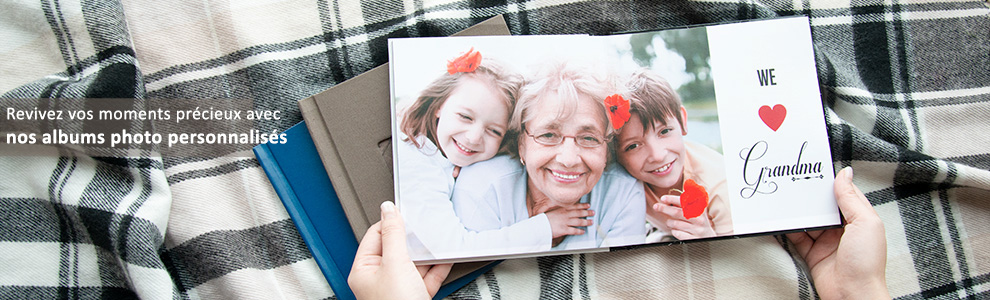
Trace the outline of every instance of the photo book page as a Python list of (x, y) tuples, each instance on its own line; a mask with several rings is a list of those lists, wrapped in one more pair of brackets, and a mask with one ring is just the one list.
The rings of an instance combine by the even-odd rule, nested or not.
[(842, 225), (833, 193), (834, 172), (807, 17), (788, 18), (613, 35), (505, 36), (389, 39), (395, 200), (405, 220), (410, 257), (419, 264), (471, 261), (603, 251), (621, 248), (825, 228)]

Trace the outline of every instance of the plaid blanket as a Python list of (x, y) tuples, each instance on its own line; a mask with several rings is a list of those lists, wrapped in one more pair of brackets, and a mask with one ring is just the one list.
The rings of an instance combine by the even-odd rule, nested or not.
[[(0, 4), (0, 84), (4, 98), (244, 99), (256, 108), (283, 111), (283, 119), (259, 122), (259, 127), (285, 129), (302, 119), (295, 102), (385, 62), (387, 37), (446, 36), (494, 15), (504, 14), (514, 35), (583, 33), (598, 34), (803, 14), (810, 17), (835, 167), (854, 166), (857, 182), (885, 222), (888, 242), (887, 282), (894, 298), (981, 298), (990, 295), (990, 124), (990, 10), (985, 1), (605, 1), (327, 1), (323, 0), (209, 1), (7, 1)], [(127, 157), (91, 157), (56, 148), (37, 147), (37, 156), (5, 156), (0, 161), (0, 298), (333, 298), (329, 287), (252, 154), (243, 152), (204, 158), (161, 157), (146, 153)], [(802, 261), (783, 236), (766, 236), (606, 253), (509, 260), (450, 297), (457, 299), (677, 298), (817, 298)]]

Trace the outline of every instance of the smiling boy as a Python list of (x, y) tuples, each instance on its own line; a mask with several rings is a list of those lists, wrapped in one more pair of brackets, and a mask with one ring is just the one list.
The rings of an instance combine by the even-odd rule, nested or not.
[[(705, 146), (685, 140), (687, 113), (678, 95), (661, 76), (644, 69), (632, 74), (627, 82), (630, 105), (630, 120), (620, 129), (614, 142), (618, 161), (633, 176), (645, 183), (647, 211), (646, 217), (649, 228), (647, 242), (670, 241), (671, 237), (681, 240), (711, 237), (732, 234), (731, 212), (728, 203), (724, 162), (721, 154)], [(708, 206), (701, 216), (689, 219), (684, 217), (680, 203), (679, 191), (683, 191), (684, 181), (691, 179), (709, 192)]]

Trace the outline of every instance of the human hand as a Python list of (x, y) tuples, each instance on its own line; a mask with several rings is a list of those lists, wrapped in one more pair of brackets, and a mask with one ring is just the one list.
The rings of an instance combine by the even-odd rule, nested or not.
[(834, 191), (839, 208), (843, 215), (845, 222), (844, 227), (812, 232), (791, 233), (786, 235), (809, 266), (816, 290), (822, 299), (890, 299), (885, 280), (886, 252), (886, 244), (883, 224), (865, 196), (852, 182), (853, 173), (852, 168), (848, 167), (839, 172), (834, 182)]
[(409, 257), (406, 243), (404, 225), (402, 218), (391, 201), (386, 201), (381, 206), (382, 221), (375, 224), (367, 231), (358, 247), (355, 259), (347, 282), (358, 299), (392, 299), (396, 298), (413, 299), (430, 299), (435, 295), (450, 271), (451, 264), (446, 264), (430, 266), (416, 266)]
[(578, 203), (553, 209), (545, 213), (550, 223), (554, 239), (555, 238), (571, 235), (582, 235), (586, 231), (577, 227), (586, 227), (592, 225), (594, 221), (582, 218), (587, 217), (594, 216), (594, 211), (590, 210), (590, 204), (584, 203)]
[(665, 225), (669, 228), (672, 235), (679, 240), (685, 240), (712, 237), (716, 237), (716, 234), (707, 213), (707, 207), (700, 216), (688, 219), (684, 217), (680, 203), (680, 196), (668, 195), (660, 196), (660, 201), (653, 205), (652, 209), (665, 216), (666, 220)]

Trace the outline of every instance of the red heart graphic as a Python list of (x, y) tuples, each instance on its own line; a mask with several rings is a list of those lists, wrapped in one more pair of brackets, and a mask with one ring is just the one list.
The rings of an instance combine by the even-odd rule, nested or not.
[(683, 215), (687, 220), (702, 215), (708, 203), (708, 193), (704, 188), (691, 179), (687, 179), (684, 183), (684, 191), (680, 196), (680, 203)]
[(780, 104), (776, 104), (772, 109), (766, 105), (761, 106), (759, 110), (759, 115), (763, 122), (772, 130), (777, 131), (781, 125), (785, 118), (786, 114), (786, 108)]

